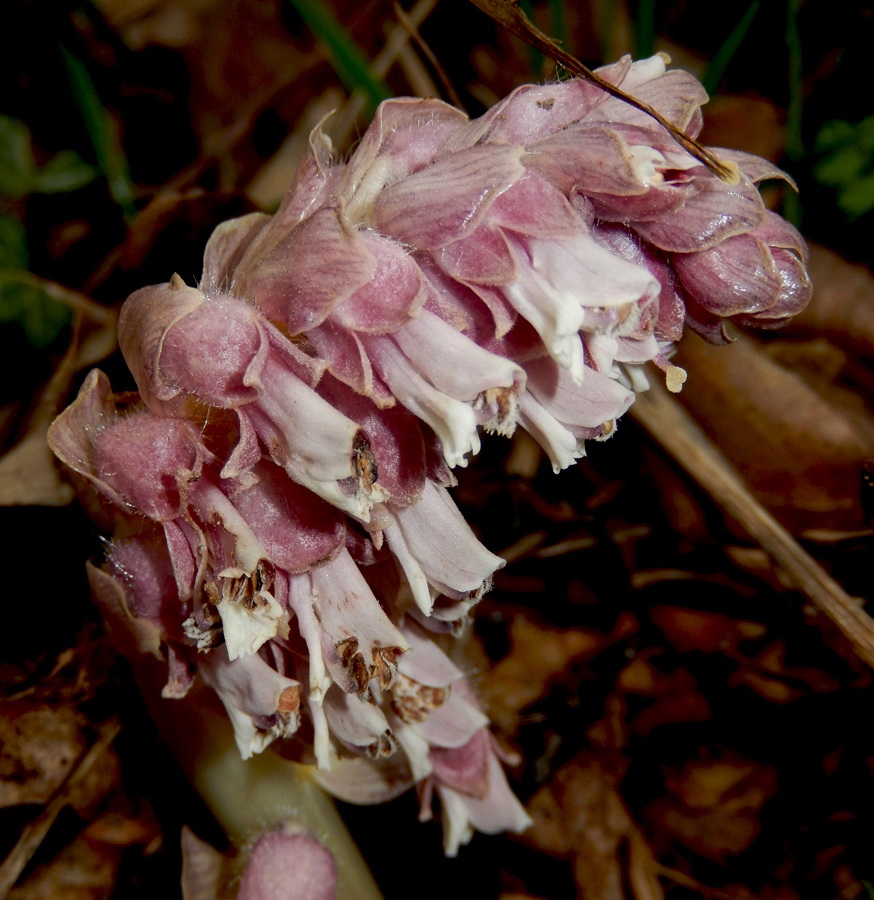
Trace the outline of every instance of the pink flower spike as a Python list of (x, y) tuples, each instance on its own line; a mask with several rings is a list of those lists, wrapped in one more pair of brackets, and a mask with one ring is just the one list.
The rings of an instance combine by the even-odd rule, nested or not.
[[(120, 312), (119, 341), (140, 395), (115, 397), (106, 378), (95, 371), (48, 432), (54, 453), (91, 489), (90, 510), (108, 533), (106, 560), (89, 574), (111, 632), (127, 652), (161, 658), (168, 669), (164, 697), (184, 697), (198, 672), (221, 696), (245, 758), (279, 741), (282, 755), (318, 768), (317, 778), (329, 791), (355, 802), (382, 802), (417, 784), (424, 819), (436, 794), (442, 801), (446, 853), (453, 856), (474, 831), (520, 830), (530, 823), (501, 771), (501, 755), (472, 689), (441, 647), (463, 629), (503, 561), (481, 544), (450, 497), (454, 471), (480, 450), (481, 429), (509, 437), (520, 424), (542, 445), (556, 472), (585, 454), (585, 440), (607, 438), (646, 382), (645, 365), (653, 362), (674, 391), (686, 375), (668, 361), (686, 325), (715, 342), (731, 339), (730, 320), (772, 328), (799, 310), (810, 297), (806, 247), (796, 229), (766, 209), (756, 184), (785, 175), (768, 162), (738, 151), (719, 151), (733, 176), (725, 181), (676, 143), (656, 121), (589, 82), (571, 79), (558, 84), (520, 87), (475, 121), (437, 100), (398, 99), (384, 103), (348, 160), (339, 162), (320, 127), (277, 214), (245, 216), (217, 227), (206, 247), (201, 285), (188, 288), (179, 277), (133, 293)], [(643, 100), (691, 137), (700, 132), (705, 91), (693, 75), (666, 69), (666, 56), (633, 62), (628, 56), (598, 73)], [(310, 846), (318, 879), (296, 893), (321, 900), (335, 889), (330, 860), (304, 835), (281, 828), (257, 844), (240, 886), (242, 900), (269, 900), (297, 884), (281, 856)]]

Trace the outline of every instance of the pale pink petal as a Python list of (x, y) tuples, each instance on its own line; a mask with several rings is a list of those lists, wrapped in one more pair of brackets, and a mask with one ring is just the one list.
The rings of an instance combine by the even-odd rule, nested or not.
[(407, 641), (387, 617), (352, 558), (343, 550), (333, 560), (310, 573), (313, 606), (322, 629), (322, 647), (326, 665), (343, 691), (367, 695), (371, 678), (384, 688), (390, 685), (394, 677), (398, 661), (409, 648)]
[(398, 744), (382, 711), (371, 702), (364, 701), (354, 694), (348, 694), (333, 685), (324, 698), (324, 709), (332, 735), (343, 744), (355, 752), (371, 758), (378, 758), (390, 756), (396, 752)]
[(291, 736), (299, 726), (299, 686), (297, 682), (280, 675), (257, 655), (243, 657), (230, 661), (223, 646), (200, 656), (198, 666), (201, 676), (217, 693), (228, 713), (234, 728), (235, 738), (242, 757), (246, 759), (262, 751), (274, 740)]
[(457, 598), (470, 595), (479, 596), (486, 588), (493, 573), (504, 565), (504, 561), (487, 550), (477, 539), (445, 489), (429, 480), (419, 502), (412, 506), (395, 512), (398, 529), (406, 545), (423, 570), (430, 584), (442, 592)]

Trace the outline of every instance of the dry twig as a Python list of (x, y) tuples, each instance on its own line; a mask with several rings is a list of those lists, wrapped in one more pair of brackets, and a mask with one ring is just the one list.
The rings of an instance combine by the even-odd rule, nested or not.
[(730, 515), (736, 519), (784, 571), (798, 589), (808, 597), (816, 607), (831, 619), (848, 639), (857, 655), (869, 665), (874, 666), (874, 620), (863, 610), (859, 601), (849, 596), (760, 504), (718, 449), (655, 377), (651, 389), (637, 396), (632, 413), (651, 435)]

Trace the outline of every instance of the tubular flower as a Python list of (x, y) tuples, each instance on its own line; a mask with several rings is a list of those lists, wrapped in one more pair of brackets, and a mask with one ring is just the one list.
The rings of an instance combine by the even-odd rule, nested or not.
[[(452, 471), (479, 450), (481, 429), (509, 436), (519, 424), (542, 445), (557, 472), (584, 454), (585, 440), (607, 438), (646, 381), (641, 366), (653, 360), (676, 390), (685, 376), (668, 359), (686, 324), (714, 342), (726, 339), (726, 320), (772, 327), (801, 309), (810, 295), (804, 242), (792, 227), (765, 209), (755, 184), (783, 174), (762, 160), (734, 151), (717, 151), (734, 175), (724, 182), (684, 150), (653, 119), (586, 82), (521, 87), (477, 120), (436, 100), (388, 100), (347, 162), (335, 161), (327, 138), (317, 130), (288, 195), (275, 215), (254, 214), (219, 225), (206, 247), (202, 280), (193, 288), (178, 278), (133, 293), (120, 314), (120, 345), (140, 391), (137, 401), (113, 396), (106, 377), (95, 371), (49, 432), (53, 450), (100, 498), (102, 523), (113, 532), (103, 566), (90, 574), (111, 629), (129, 649), (163, 657), (168, 665), (165, 697), (182, 697), (198, 677), (215, 690), (226, 708), (244, 758), (282, 741), (284, 753), (317, 765), (324, 786), (347, 799), (376, 803), (416, 783), (427, 819), (436, 795), (443, 806), (447, 852), (453, 855), (475, 830), (523, 829), (529, 819), (508, 787), (488, 722), (460, 671), (434, 643), (434, 632), (459, 633), (502, 562), (480, 543), (451, 499)], [(699, 82), (656, 57), (633, 63), (628, 57), (599, 71), (602, 77), (649, 104), (679, 129), (697, 137), (706, 96)]]

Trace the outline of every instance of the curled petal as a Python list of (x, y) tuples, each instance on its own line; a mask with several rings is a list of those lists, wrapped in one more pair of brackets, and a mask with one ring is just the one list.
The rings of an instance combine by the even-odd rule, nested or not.
[(224, 647), (219, 647), (200, 657), (198, 668), (204, 680), (217, 692), (231, 719), (237, 744), (242, 757), (246, 759), (262, 751), (276, 739), (292, 736), (299, 724), (299, 683), (279, 674), (256, 654), (230, 661)]
[(371, 702), (362, 701), (357, 695), (347, 694), (335, 686), (327, 692), (324, 703), (325, 712), (331, 732), (339, 741), (354, 751), (371, 758), (378, 758), (390, 756), (396, 752), (398, 744), (382, 711)]
[(408, 562), (405, 570), (418, 605), (426, 613), (431, 611), (431, 596), (425, 597), (422, 578), (439, 592), (458, 599), (469, 596), (478, 598), (485, 589), (493, 573), (505, 564), (503, 560), (489, 552), (476, 538), (445, 489), (429, 480), (418, 503), (396, 512), (396, 525), (386, 529), (387, 540), (402, 562)]
[(322, 629), (322, 650), (326, 665), (343, 691), (368, 695), (370, 679), (375, 679), (381, 688), (388, 688), (394, 679), (398, 661), (409, 648), (407, 641), (387, 617), (349, 554), (344, 549), (330, 562), (310, 572), (313, 607)]

